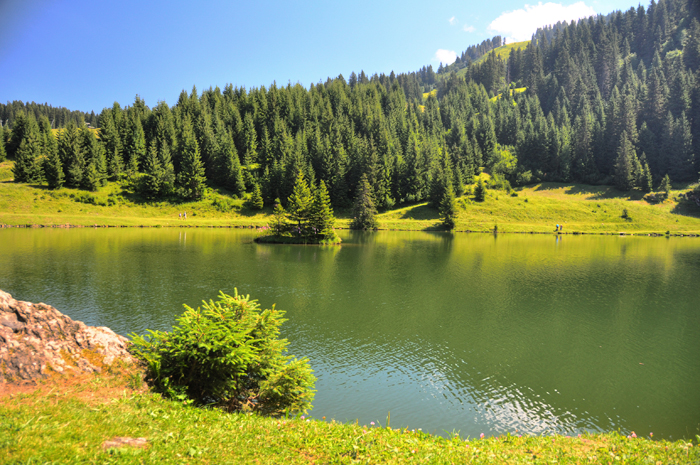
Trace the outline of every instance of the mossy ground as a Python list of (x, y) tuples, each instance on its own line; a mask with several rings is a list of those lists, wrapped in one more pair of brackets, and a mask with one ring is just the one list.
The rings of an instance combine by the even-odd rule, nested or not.
[[(138, 370), (132, 367), (114, 371), (69, 378), (57, 376), (32, 388), (3, 390), (0, 399), (0, 453), (3, 463), (589, 463), (698, 463), (700, 456), (697, 444), (687, 440), (673, 442), (627, 437), (615, 433), (565, 437), (561, 436), (539, 437), (507, 435), (482, 439), (461, 437), (456, 433), (446, 438), (406, 429), (375, 425), (346, 424), (324, 419), (294, 418), (272, 418), (246, 414), (228, 414), (218, 410), (197, 408), (161, 398), (145, 389)], [(106, 448), (105, 442), (116, 438), (145, 438), (146, 447)]]
[[(672, 192), (669, 200), (656, 204), (648, 204), (640, 191), (622, 192), (610, 186), (593, 186), (580, 184), (542, 183), (517, 189), (515, 197), (503, 191), (489, 190), (485, 201), (478, 202), (469, 194), (457, 199), (456, 231), (492, 232), (497, 225), (498, 232), (553, 233), (556, 224), (563, 225), (562, 233), (649, 234), (700, 234), (700, 207), (682, 197), (689, 185), (678, 186)], [(260, 211), (248, 209), (243, 199), (233, 199), (226, 190), (211, 189), (206, 198), (192, 202), (175, 199), (168, 201), (149, 201), (124, 189), (120, 184), (110, 183), (95, 193), (74, 189), (49, 190), (46, 186), (12, 183), (11, 162), (2, 162), (0, 166), (0, 224), (13, 225), (141, 226), (162, 227), (265, 227), (272, 221), (272, 209), (268, 207)], [(442, 226), (437, 210), (422, 204), (402, 205), (378, 215), (379, 229), (410, 230), (441, 230)], [(336, 209), (336, 228), (348, 228), (352, 220), (351, 209)], [(187, 220), (178, 216), (187, 211)]]

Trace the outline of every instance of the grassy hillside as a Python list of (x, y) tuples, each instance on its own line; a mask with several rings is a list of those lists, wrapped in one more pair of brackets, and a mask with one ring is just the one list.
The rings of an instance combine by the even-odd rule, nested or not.
[[(0, 393), (0, 453), (3, 463), (348, 463), (695, 463), (700, 459), (697, 445), (687, 439), (673, 442), (650, 440), (645, 431), (634, 437), (613, 433), (578, 436), (524, 437), (507, 435), (482, 439), (460, 437), (457, 432), (446, 438), (385, 424), (366, 425), (338, 423), (329, 419), (289, 418), (272, 418), (241, 414), (227, 414), (215, 409), (188, 407), (147, 392), (142, 385), (139, 372), (124, 370), (71, 378), (56, 378), (40, 384), (38, 388), (4, 388)], [(116, 443), (133, 441), (134, 445), (110, 448)]]
[[(650, 204), (642, 199), (642, 192), (623, 193), (612, 187), (576, 184), (544, 183), (517, 189), (514, 194), (490, 189), (484, 202), (476, 202), (471, 194), (457, 198), (458, 210), (456, 225), (458, 231), (493, 231), (496, 226), (499, 232), (551, 232), (556, 224), (564, 224), (563, 233), (664, 233), (668, 231), (674, 234), (700, 233), (700, 209), (694, 203), (680, 199), (685, 189), (672, 190), (671, 199), (659, 204)], [(243, 199), (233, 199), (224, 191), (213, 189), (206, 198), (195, 202), (150, 202), (126, 190), (120, 184), (112, 183), (95, 193), (74, 189), (49, 190), (43, 185), (18, 184), (11, 181), (11, 162), (0, 163), (0, 224), (15, 225), (43, 225), (172, 226), (266, 226), (271, 220), (271, 208), (256, 212), (247, 208)], [(441, 229), (438, 211), (422, 203), (399, 206), (378, 216), (380, 229), (413, 230), (428, 230)], [(337, 227), (348, 228), (352, 218), (351, 210), (336, 210)], [(179, 214), (187, 211), (187, 220), (179, 219)]]
[[(489, 54), (494, 53), (503, 60), (507, 60), (507, 59), (512, 49), (522, 49), (526, 48), (530, 41), (524, 41), (520, 42), (515, 42), (508, 44), (504, 45), (493, 50), (482, 56), (473, 62), (475, 64), (485, 60)], [(457, 72), (458, 75), (465, 76), (467, 68), (464, 68)]]

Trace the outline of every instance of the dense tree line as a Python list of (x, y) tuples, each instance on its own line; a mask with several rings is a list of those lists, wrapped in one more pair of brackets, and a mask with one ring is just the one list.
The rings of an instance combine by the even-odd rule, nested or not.
[(16, 116), (21, 113), (26, 114), (32, 114), (38, 122), (43, 116), (47, 117), (52, 128), (64, 128), (70, 120), (75, 124), (81, 124), (82, 120), (95, 128), (97, 124), (97, 116), (93, 111), (89, 113), (78, 111), (72, 111), (64, 107), (54, 107), (46, 103), (42, 104), (38, 104), (34, 102), (28, 103), (24, 103), (21, 101), (13, 101), (6, 104), (0, 103), (0, 125), (11, 128), (13, 126)]
[[(351, 74), (347, 82), (342, 75), (305, 88), (298, 84), (247, 89), (233, 86), (181, 93), (173, 108), (162, 102), (151, 109), (137, 96), (132, 106), (105, 108), (98, 117), (99, 139), (89, 129), (70, 123), (52, 139), (48, 117), (18, 114), (10, 138), (5, 132), (6, 153), (15, 159), (16, 180), (45, 180), (54, 188), (62, 184), (94, 190), (107, 180), (128, 179), (152, 199), (175, 194), (192, 199), (201, 198), (207, 184), (222, 186), (236, 196), (258, 192), (265, 205), (273, 205), (280, 198), (286, 208), (300, 172), (312, 190), (324, 183), (333, 207), (351, 207), (361, 197), (364, 210), (389, 208), (397, 203), (426, 201), (449, 217), (453, 197), (461, 195), (475, 175), (486, 169), (497, 184), (556, 181), (617, 184), (621, 188), (651, 190), (667, 174), (673, 182), (697, 180), (700, 136), (700, 16), (694, 3), (688, 0), (665, 0), (603, 17), (596, 17), (540, 32), (525, 50), (514, 50), (506, 60), (493, 55), (467, 68), (466, 77), (451, 73), (435, 74), (430, 66), (415, 73), (382, 75)], [(438, 92), (424, 100), (422, 92), (435, 86)], [(526, 92), (511, 91), (525, 86)]]

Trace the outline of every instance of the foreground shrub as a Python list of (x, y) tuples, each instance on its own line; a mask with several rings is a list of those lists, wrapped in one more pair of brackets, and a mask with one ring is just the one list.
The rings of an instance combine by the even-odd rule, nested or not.
[(203, 302), (202, 308), (193, 309), (185, 305), (186, 309), (171, 332), (151, 331), (145, 336), (133, 335), (133, 353), (146, 364), (148, 381), (158, 391), (169, 397), (200, 404), (212, 404), (229, 411), (252, 411), (272, 415), (306, 411), (311, 408), (315, 379), (307, 359), (297, 359), (285, 355), (287, 340), (278, 338), (280, 325), (286, 320), (281, 317), (285, 313), (274, 308), (261, 311), (257, 302), (235, 291), (234, 297), (221, 293), (218, 301)]

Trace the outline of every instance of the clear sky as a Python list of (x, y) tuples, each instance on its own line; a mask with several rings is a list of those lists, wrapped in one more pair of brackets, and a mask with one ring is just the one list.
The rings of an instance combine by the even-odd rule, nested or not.
[(31, 101), (96, 113), (116, 101), (129, 106), (138, 93), (151, 107), (161, 100), (174, 105), (181, 90), (201, 89), (229, 83), (247, 88), (300, 82), (304, 87), (342, 73), (347, 79), (352, 71), (372, 73), (411, 72), (431, 63), (436, 70), (440, 62), (450, 62), (469, 46), (498, 34), (513, 40), (527, 40), (538, 26), (566, 19), (638, 6), (633, 0), (594, 0), (529, 3), (525, 0), (477, 1), (356, 0), (348, 2), (271, 0), (243, 1), (118, 0), (0, 0), (0, 103), (14, 100)]

